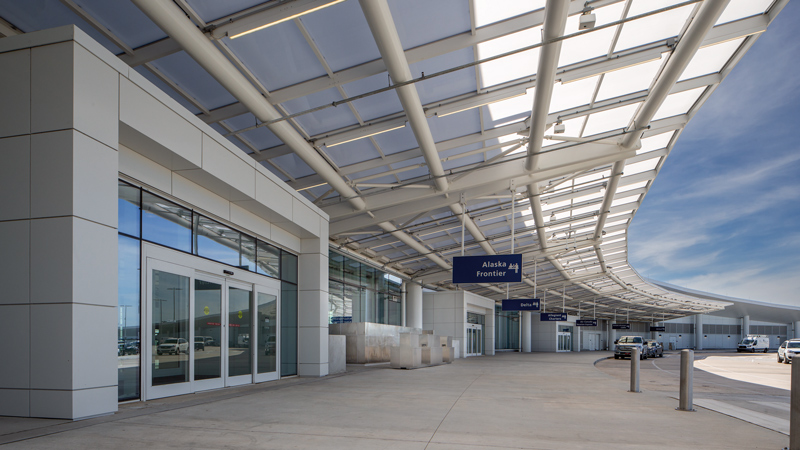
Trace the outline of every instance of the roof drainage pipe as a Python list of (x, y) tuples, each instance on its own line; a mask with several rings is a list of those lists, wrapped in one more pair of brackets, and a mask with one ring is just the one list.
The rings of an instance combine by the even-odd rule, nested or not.
[[(265, 122), (283, 117), (233, 64), (223, 55), (174, 2), (159, 0), (132, 0), (141, 10), (184, 49), (190, 56), (260, 120)], [(267, 126), (270, 130), (290, 148), (358, 211), (366, 209), (366, 202), (336, 172), (317, 152), (288, 122), (282, 121)]]
[[(412, 80), (411, 72), (388, 5), (387, 0), (360, 0), (361, 7), (385, 64), (392, 79), (396, 83)], [(446, 191), (448, 186), (443, 167), (415, 85), (404, 85), (396, 89), (397, 94), (409, 120), (410, 125), (428, 166), (429, 171), (434, 180), (437, 191)]]

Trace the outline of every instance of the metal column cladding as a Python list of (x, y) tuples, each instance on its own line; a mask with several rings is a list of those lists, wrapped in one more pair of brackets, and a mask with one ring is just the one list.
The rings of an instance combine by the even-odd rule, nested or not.
[(521, 282), (522, 278), (522, 254), (505, 255), (469, 256), (458, 256), (453, 258), (453, 283), (474, 283)]

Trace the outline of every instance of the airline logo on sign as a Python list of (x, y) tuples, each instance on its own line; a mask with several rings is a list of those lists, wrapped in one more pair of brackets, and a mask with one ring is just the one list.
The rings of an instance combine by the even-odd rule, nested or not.
[(522, 276), (522, 256), (518, 254), (510, 255), (463, 256), (453, 257), (453, 283), (474, 283), (521, 282)]

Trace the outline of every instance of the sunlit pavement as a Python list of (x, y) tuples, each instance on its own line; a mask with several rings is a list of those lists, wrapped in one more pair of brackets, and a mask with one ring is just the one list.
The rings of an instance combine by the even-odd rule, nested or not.
[[(579, 353), (510, 353), (456, 360), (453, 364), (413, 370), (394, 370), (386, 366), (348, 366), (348, 374), (317, 378), (298, 378), (158, 400), (121, 405), (118, 414), (76, 422), (0, 418), (0, 444), (8, 443), (5, 448), (67, 449), (88, 448), (149, 449), (166, 448), (226, 448), (457, 449), (524, 448), (551, 449), (639, 449), (643, 448), (696, 449), (779, 449), (788, 445), (788, 435), (698, 406), (697, 412), (676, 411), (678, 355), (673, 353), (662, 359), (642, 361), (642, 393), (628, 393), (630, 361), (608, 359), (610, 352), (583, 352)], [(697, 369), (695, 376), (695, 397), (726, 396), (743, 400), (768, 402), (788, 395), (786, 390), (725, 378)], [(742, 355), (742, 363), (762, 356)], [(775, 362), (775, 370), (787, 370)]]

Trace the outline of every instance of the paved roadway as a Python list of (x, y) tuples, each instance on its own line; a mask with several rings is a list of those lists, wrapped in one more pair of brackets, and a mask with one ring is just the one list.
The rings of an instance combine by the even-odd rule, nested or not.
[[(549, 449), (780, 449), (788, 445), (787, 435), (710, 409), (697, 408), (697, 412), (676, 412), (678, 354), (642, 364), (642, 393), (627, 393), (629, 361), (608, 360), (609, 352), (583, 352), (579, 353), (504, 353), (496, 356), (461, 359), (449, 365), (413, 370), (393, 370), (386, 366), (348, 366), (348, 373), (321, 378), (297, 378), (145, 402), (123, 404), (117, 414), (75, 422), (54, 420), (0, 418), (0, 449), (83, 449), (87, 448), (146, 449), (294, 448), (303, 449), (497, 449), (520, 448)], [(752, 408), (775, 409), (759, 403), (785, 403), (788, 392), (776, 387), (765, 387), (696, 370), (696, 399), (745, 402)], [(784, 365), (760, 363), (761, 355), (700, 354), (701, 361), (720, 371), (739, 372), (737, 362), (767, 369), (786, 370)]]

